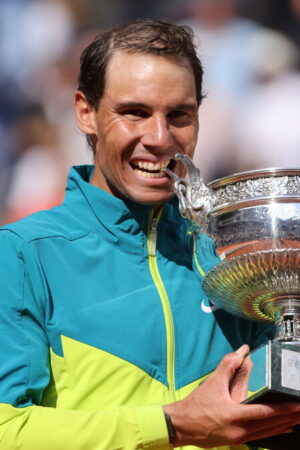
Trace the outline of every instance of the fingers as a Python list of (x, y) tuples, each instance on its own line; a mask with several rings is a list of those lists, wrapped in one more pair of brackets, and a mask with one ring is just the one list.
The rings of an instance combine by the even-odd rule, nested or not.
[(249, 434), (265, 432), (270, 429), (274, 430), (277, 429), (281, 432), (282, 429), (292, 428), (295, 426), (300, 424), (300, 413), (296, 414), (279, 416), (263, 420), (255, 421), (244, 422), (243, 428), (247, 429)]
[(239, 419), (230, 421), (224, 426), (227, 431), (227, 437), (230, 443), (236, 445), (247, 442), (256, 441), (276, 435), (292, 432), (294, 427), (300, 424), (300, 413), (267, 418), (263, 420), (244, 421)]
[(253, 432), (252, 434), (242, 430), (240, 432), (236, 432), (235, 438), (229, 440), (231, 445), (237, 445), (254, 442), (256, 443), (263, 440), (275, 436), (279, 436), (277, 435), (292, 433), (294, 430), (290, 427), (270, 427), (260, 431)]
[(274, 416), (279, 415), (290, 415), (292, 414), (299, 415), (300, 411), (300, 403), (292, 402), (279, 402), (281, 403), (276, 403), (266, 404), (262, 405), (262, 406), (270, 408)]
[(294, 431), (292, 427), (282, 426), (284, 427), (270, 427), (266, 429), (254, 433), (247, 436), (247, 442), (257, 441), (271, 437), (276, 436), (283, 434), (288, 434), (293, 432)]
[(264, 404), (240, 404), (238, 409), (236, 409), (240, 420), (260, 420), (269, 419), (273, 417), (280, 416), (298, 415), (300, 412), (300, 404), (293, 402), (280, 402), (282, 403)]

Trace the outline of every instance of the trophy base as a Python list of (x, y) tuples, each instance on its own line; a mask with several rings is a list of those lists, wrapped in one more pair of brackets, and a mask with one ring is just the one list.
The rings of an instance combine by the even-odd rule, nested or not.
[[(253, 351), (250, 356), (253, 363), (253, 368), (249, 380), (249, 394), (247, 398), (243, 403), (267, 403), (287, 401), (293, 401), (300, 402), (300, 345), (294, 342), (278, 341), (270, 341)], [(278, 435), (256, 441), (248, 442), (246, 445), (274, 450), (299, 450), (300, 446), (300, 425), (297, 425), (292, 433)]]

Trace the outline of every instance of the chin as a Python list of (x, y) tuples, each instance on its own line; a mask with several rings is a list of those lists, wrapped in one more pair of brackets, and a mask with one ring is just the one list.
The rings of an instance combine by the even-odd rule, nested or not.
[(173, 192), (167, 195), (153, 195), (136, 196), (128, 197), (130, 200), (136, 203), (143, 205), (150, 205), (157, 206), (162, 205), (166, 203), (171, 200), (174, 196)]

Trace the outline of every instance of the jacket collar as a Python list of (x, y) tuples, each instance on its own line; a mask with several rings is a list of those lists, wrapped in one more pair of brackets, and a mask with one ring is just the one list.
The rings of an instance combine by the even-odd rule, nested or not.
[[(70, 210), (83, 222), (102, 232), (104, 238), (118, 245), (121, 250), (130, 253), (138, 253), (145, 252), (149, 219), (152, 206), (146, 205), (142, 205), (126, 200), (122, 200), (89, 183), (92, 175), (94, 166), (89, 166), (76, 166), (71, 169), (68, 179), (64, 204)], [(165, 216), (169, 207), (165, 206), (163, 216)]]

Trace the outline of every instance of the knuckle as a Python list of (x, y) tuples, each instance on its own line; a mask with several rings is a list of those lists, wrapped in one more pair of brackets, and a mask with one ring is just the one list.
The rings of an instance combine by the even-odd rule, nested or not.
[(240, 435), (236, 435), (235, 438), (233, 438), (231, 442), (233, 446), (236, 446), (242, 444), (246, 441), (246, 434), (244, 433), (240, 433)]
[(267, 420), (272, 419), (275, 414), (274, 413), (273, 409), (263, 404), (259, 412), (259, 416), (260, 420)]
[(232, 353), (228, 353), (230, 354), (226, 354), (223, 358), (222, 361), (224, 364), (228, 364), (233, 363), (231, 362), (235, 359), (235, 355)]
[(238, 419), (233, 415), (235, 414), (223, 414), (221, 417), (222, 423), (225, 429), (229, 431), (230, 432), (238, 427)]
[(240, 428), (233, 427), (233, 428), (228, 430), (228, 432), (227, 437), (231, 445), (238, 445), (246, 441), (246, 432), (244, 429)]
[(228, 362), (232, 361), (232, 357), (233, 357), (232, 353), (226, 353), (228, 354), (224, 356), (223, 359), (224, 362)]

